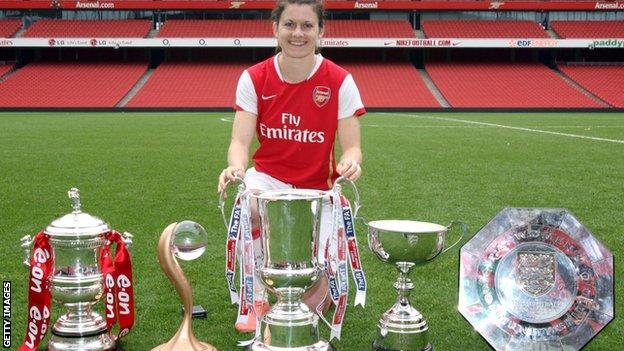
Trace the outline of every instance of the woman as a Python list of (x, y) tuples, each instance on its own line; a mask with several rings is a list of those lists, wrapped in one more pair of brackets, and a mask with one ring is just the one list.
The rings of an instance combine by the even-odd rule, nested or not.
[[(240, 77), (236, 94), (236, 109), (228, 155), (228, 165), (219, 176), (218, 191), (224, 189), (226, 181), (243, 176), (249, 189), (266, 190), (272, 189), (301, 188), (328, 190), (340, 174), (353, 181), (360, 177), (362, 157), (360, 143), (360, 130), (358, 117), (365, 113), (358, 90), (350, 74), (340, 67), (319, 55), (317, 44), (323, 33), (324, 22), (322, 0), (279, 0), (272, 14), (272, 28), (278, 43), (276, 55), (245, 70)], [(326, 288), (326, 284), (320, 284), (303, 298), (313, 308), (323, 300)], [(253, 157), (254, 167), (247, 170), (250, 146), (256, 134), (260, 144)], [(240, 331), (254, 331), (256, 318), (250, 318), (250, 324), (235, 326)], [(337, 134), (341, 150), (341, 156), (337, 165), (334, 156), (334, 145)], [(321, 224), (321, 240), (323, 244), (329, 234), (328, 226)], [(255, 216), (252, 222), (254, 241), (260, 236)], [(265, 312), (269, 305), (261, 302), (256, 309)]]

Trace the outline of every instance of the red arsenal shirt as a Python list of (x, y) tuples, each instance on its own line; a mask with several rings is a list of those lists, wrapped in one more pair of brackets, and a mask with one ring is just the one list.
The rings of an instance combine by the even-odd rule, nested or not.
[(241, 75), (237, 89), (236, 109), (250, 112), (256, 115), (256, 131), (260, 146), (252, 157), (257, 170), (298, 188), (329, 189), (338, 175), (335, 171), (334, 146), (338, 119), (363, 115), (365, 111), (356, 86), (350, 74), (334, 63), (318, 54), (316, 58), (316, 64), (309, 77), (300, 83), (293, 84), (285, 82), (282, 78), (277, 61), (277, 56), (272, 57), (249, 68)]

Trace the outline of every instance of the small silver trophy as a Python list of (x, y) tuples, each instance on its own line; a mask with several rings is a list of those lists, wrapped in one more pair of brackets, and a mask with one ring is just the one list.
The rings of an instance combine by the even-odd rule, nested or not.
[[(403, 220), (381, 220), (367, 223), (369, 247), (381, 261), (395, 264), (399, 272), (399, 276), (394, 285), (398, 292), (398, 296), (395, 304), (383, 314), (378, 324), (379, 334), (373, 344), (373, 350), (386, 351), (432, 351), (433, 347), (429, 340), (427, 321), (420, 312), (411, 306), (409, 299), (410, 292), (414, 289), (414, 285), (409, 277), (409, 271), (413, 266), (425, 264), (459, 243), (466, 231), (465, 225), (460, 222), (455, 222), (451, 225), (446, 227), (438, 224)], [(446, 245), (447, 232), (457, 224), (463, 229), (454, 243), (450, 247)]]
[[(91, 309), (100, 299), (103, 292), (101, 267), (98, 258), (101, 250), (108, 243), (104, 235), (111, 230), (108, 224), (99, 218), (82, 212), (78, 189), (72, 188), (69, 192), (69, 197), (72, 202), (73, 212), (53, 221), (43, 232), (49, 236), (54, 258), (54, 266), (50, 281), (52, 299), (66, 307), (67, 312), (60, 317), (52, 327), (52, 335), (47, 349), (53, 351), (70, 350), (98, 351), (115, 349), (115, 340), (107, 332), (106, 322), (102, 316)], [(31, 247), (34, 239), (28, 235), (21, 239), (25, 255), (24, 265), (29, 266)], [(123, 233), (124, 241), (128, 246), (132, 244), (131, 234)]]
[(318, 246), (320, 216), (321, 212), (321, 201), (326, 192), (301, 189), (267, 191), (251, 196), (257, 200), (261, 224), (261, 239), (264, 255), (263, 263), (258, 273), (263, 283), (278, 298), (277, 302), (262, 319), (260, 339), (255, 341), (250, 348), (255, 351), (299, 350), (314, 351), (332, 350), (330, 344), (319, 337), (318, 316), (301, 301), (302, 296), (319, 278), (321, 271), (315, 250)]
[(564, 209), (530, 208), (505, 208), (480, 230), (461, 250), (460, 264), (459, 311), (495, 350), (515, 351), (534, 350), (563, 351), (579, 350), (614, 318), (614, 283), (613, 256), (571, 213)]

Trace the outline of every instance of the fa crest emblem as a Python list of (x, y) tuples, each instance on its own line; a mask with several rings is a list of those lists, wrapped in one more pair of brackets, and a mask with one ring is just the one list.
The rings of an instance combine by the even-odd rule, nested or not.
[(556, 272), (555, 253), (549, 252), (519, 252), (517, 256), (516, 277), (516, 281), (519, 287), (526, 293), (531, 296), (536, 298), (542, 296), (551, 291), (555, 284)]
[(319, 107), (321, 107), (325, 105), (329, 100), (331, 96), (331, 90), (329, 87), (323, 86), (316, 86), (313, 90), (313, 100), (315, 104)]

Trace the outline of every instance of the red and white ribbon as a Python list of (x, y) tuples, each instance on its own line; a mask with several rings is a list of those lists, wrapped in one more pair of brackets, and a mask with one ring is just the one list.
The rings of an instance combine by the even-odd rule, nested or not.
[[(122, 338), (129, 333), (134, 323), (134, 299), (131, 258), (121, 234), (116, 231), (110, 231), (104, 235), (108, 241), (107, 245), (101, 249), (100, 258), (102, 273), (104, 280), (104, 292), (106, 308), (106, 313), (107, 329), (110, 334), (113, 326), (119, 321), (120, 330), (116, 338)], [(116, 252), (114, 261), (110, 252), (110, 247), (113, 242), (116, 246)]]
[(49, 241), (49, 236), (43, 232), (39, 232), (34, 239), (34, 245), (32, 254), (30, 258), (30, 268), (28, 288), (28, 318), (26, 335), (23, 344), (19, 347), (18, 351), (35, 351), (47, 332), (51, 313), (51, 298), (49, 277), (51, 276), (54, 264), (54, 259)]
[(240, 194), (237, 194), (234, 204), (234, 207), (231, 214), (228, 229), (228, 234), (226, 244), (226, 261), (225, 274), (230, 296), (231, 303), (234, 304), (239, 302), (239, 296), (234, 282), (236, 267), (237, 246), (240, 234), (241, 222), (241, 201)]

